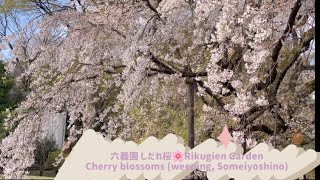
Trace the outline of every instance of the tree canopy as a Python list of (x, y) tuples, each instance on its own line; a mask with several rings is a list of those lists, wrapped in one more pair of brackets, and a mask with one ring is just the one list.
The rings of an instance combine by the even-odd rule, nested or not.
[(11, 44), (14, 57), (8, 61), (7, 67), (10, 72), (18, 74), (17, 80), (23, 80), (26, 84), (29, 94), (9, 116), (5, 121), (8, 128), (17, 123), (17, 127), (0, 144), (0, 166), (4, 167), (5, 178), (20, 178), (28, 167), (34, 163), (34, 150), (37, 138), (42, 137), (41, 128), (43, 118), (53, 113), (63, 113), (67, 116), (68, 134), (63, 151), (69, 151), (85, 130), (92, 128), (112, 139), (118, 137), (129, 140), (139, 141), (149, 135), (162, 136), (170, 132), (176, 133), (189, 139), (190, 148), (210, 137), (215, 138), (224, 124), (228, 124), (234, 141), (243, 144), (245, 148), (251, 148), (258, 142), (264, 141), (280, 148), (290, 143), (287, 139), (291, 136), (293, 129), (299, 129), (305, 134), (309, 144), (314, 138), (314, 67), (311, 63), (314, 55), (314, 1), (310, 0), (249, 1), (245, 0), (166, 0), (150, 1), (77, 0), (72, 2), (68, 7), (55, 11), (50, 9), (38, 19), (31, 21), (17, 33), (2, 37), (2, 43), (6, 46)]

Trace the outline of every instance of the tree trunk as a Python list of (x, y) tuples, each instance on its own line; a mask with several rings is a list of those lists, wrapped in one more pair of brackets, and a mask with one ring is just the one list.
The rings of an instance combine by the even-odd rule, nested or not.
[(43, 176), (43, 165), (40, 165), (39, 170), (39, 176)]
[(55, 175), (57, 175), (59, 171), (59, 168), (57, 167), (53, 168), (55, 169)]

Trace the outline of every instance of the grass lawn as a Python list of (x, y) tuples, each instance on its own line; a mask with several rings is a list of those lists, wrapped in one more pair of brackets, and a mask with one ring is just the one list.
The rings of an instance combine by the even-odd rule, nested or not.
[[(22, 179), (33, 179), (37, 180), (44, 179), (48, 179), (49, 180), (49, 179), (53, 180), (54, 178), (53, 177), (39, 176), (28, 176), (25, 178)], [(0, 179), (4, 179), (5, 178), (1, 175), (0, 174)]]
[[(55, 175), (55, 170), (46, 170), (43, 172), (43, 176), (50, 177), (55, 177), (56, 173)], [(29, 173), (30, 176), (39, 176), (39, 170), (31, 170)]]
[[(25, 178), (23, 179), (34, 179), (38, 180), (43, 179), (54, 179), (55, 175), (55, 171), (53, 170), (44, 171), (44, 176), (39, 176), (39, 170), (31, 170), (28, 176)], [(0, 179), (4, 179), (5, 178), (1, 175), (0, 174)]]

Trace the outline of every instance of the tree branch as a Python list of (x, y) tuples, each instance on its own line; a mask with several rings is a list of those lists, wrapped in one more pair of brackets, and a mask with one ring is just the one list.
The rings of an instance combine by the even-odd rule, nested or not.
[(147, 8), (148, 6), (150, 10), (151, 9), (158, 17), (159, 19), (161, 15), (152, 5), (151, 6), (150, 0), (143, 0), (146, 2), (147, 6)]
[(274, 47), (271, 54), (271, 62), (272, 60), (271, 67), (271, 72), (267, 78), (265, 83), (261, 82), (256, 85), (258, 86), (254, 86), (253, 92), (255, 89), (260, 90), (270, 85), (275, 79), (277, 75), (277, 64), (280, 51), (283, 45), (282, 42), (288, 35), (288, 33), (290, 33), (293, 26), (298, 12), (302, 4), (301, 5), (301, 0), (297, 0), (295, 4), (290, 13), (286, 28), (285, 29), (283, 32), (282, 36), (279, 38)]
[(223, 108), (222, 109), (226, 111), (224, 108), (224, 104), (222, 100), (220, 98), (213, 94), (213, 93), (209, 88), (204, 86), (204, 82), (200, 80), (195, 80), (200, 86), (200, 87), (204, 88), (206, 93), (215, 99), (219, 106)]

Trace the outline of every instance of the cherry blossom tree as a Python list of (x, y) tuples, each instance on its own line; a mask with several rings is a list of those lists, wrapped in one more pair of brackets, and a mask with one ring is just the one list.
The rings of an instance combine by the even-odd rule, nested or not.
[[(152, 131), (151, 126), (157, 120), (164, 117), (165, 111), (185, 111), (187, 115), (189, 147), (193, 147), (204, 139), (200, 139), (201, 134), (217, 133), (217, 126), (227, 124), (236, 142), (242, 143), (246, 150), (255, 145), (257, 141), (270, 141), (274, 146), (286, 144), (280, 140), (290, 135), (290, 128), (303, 127), (302, 132), (315, 130), (310, 124), (314, 121), (314, 69), (312, 62), (314, 54), (314, 1), (310, 0), (256, 1), (240, 0), (200, 0), (116, 1), (110, 0), (82, 1), (71, 1), (70, 8), (45, 14), (41, 18), (29, 22), (17, 36), (6, 36), (2, 42), (9, 41), (14, 42), (13, 51), (15, 57), (9, 61), (7, 68), (14, 72), (18, 64), (24, 68), (19, 78), (29, 80), (30, 93), (6, 121), (6, 127), (17, 126), (0, 144), (1, 157), (0, 164), (3, 168), (6, 178), (20, 178), (33, 163), (34, 156), (35, 140), (42, 137), (41, 126), (42, 119), (52, 113), (65, 113), (67, 117), (68, 135), (63, 150), (68, 152), (86, 129), (93, 128), (112, 139), (119, 137), (129, 140), (133, 139), (139, 131)], [(156, 119), (143, 122), (143, 126), (136, 121), (137, 117), (146, 117)], [(198, 121), (202, 126), (196, 130), (195, 125)], [(314, 137), (313, 132), (308, 135), (311, 141)], [(202, 106), (201, 111), (197, 110), (198, 106)]]

